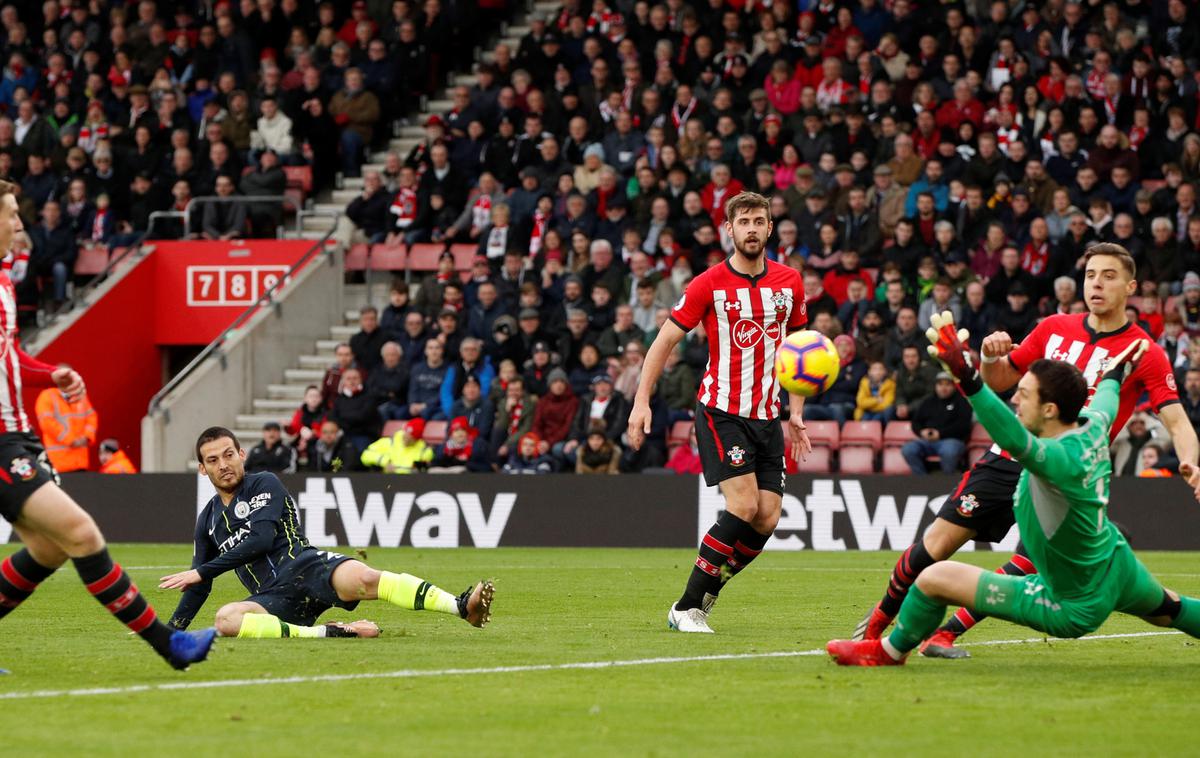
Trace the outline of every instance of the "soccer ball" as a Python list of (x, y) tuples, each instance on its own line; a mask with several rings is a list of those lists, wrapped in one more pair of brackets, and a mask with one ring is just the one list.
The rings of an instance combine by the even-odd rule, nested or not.
[(836, 380), (839, 372), (840, 358), (835, 346), (829, 338), (813, 330), (802, 330), (789, 335), (776, 352), (775, 371), (780, 385), (790, 393), (806, 397), (810, 397), (828, 390)]

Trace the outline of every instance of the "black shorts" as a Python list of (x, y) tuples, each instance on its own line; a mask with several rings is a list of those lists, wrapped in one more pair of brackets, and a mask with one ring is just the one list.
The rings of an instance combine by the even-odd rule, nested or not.
[(312, 549), (291, 563), (275, 583), (245, 600), (259, 604), (269, 613), (288, 623), (309, 626), (314, 625), (318, 617), (333, 606), (354, 611), (359, 601), (346, 602), (338, 598), (331, 581), (334, 570), (343, 563), (352, 559), (345, 555)]
[(1019, 463), (992, 453), (986, 453), (962, 478), (955, 492), (947, 499), (939, 512), (938, 517), (976, 532), (977, 539), (988, 542), (999, 542), (1006, 536), (1015, 522), (1013, 510), (1014, 495), (1022, 468)]
[(769, 421), (734, 416), (698, 403), (695, 418), (697, 441), (706, 485), (712, 487), (727, 479), (750, 473), (756, 474), (758, 489), (783, 494), (785, 446), (780, 418)]
[(62, 484), (41, 443), (32, 433), (9, 433), (0, 435), (0, 516), (15, 524), (24, 504), (33, 493), (48, 482)]

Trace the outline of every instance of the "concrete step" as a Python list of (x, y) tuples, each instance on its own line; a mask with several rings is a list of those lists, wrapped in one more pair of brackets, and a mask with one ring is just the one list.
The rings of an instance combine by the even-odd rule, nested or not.
[(360, 176), (358, 177), (344, 177), (343, 180), (342, 185), (344, 189), (350, 189), (361, 190), (364, 185), (364, 179)]
[(451, 110), (454, 106), (453, 100), (443, 99), (429, 101), (427, 105), (427, 111), (432, 114), (443, 114)]
[(277, 412), (266, 412), (262, 413), (240, 414), (236, 416), (235, 426), (245, 430), (258, 430), (257, 433), (251, 432), (250, 440), (254, 440), (261, 435), (261, 429), (264, 424), (272, 422), (285, 423), (290, 420), (292, 413)]
[(423, 140), (419, 138), (407, 137), (392, 139), (389, 143), (389, 149), (398, 153), (401, 158), (405, 158), (412, 149)]
[(315, 370), (320, 369), (323, 376), (323, 371), (331, 366), (332, 362), (331, 357), (327, 355), (321, 355), (311, 354), (298, 356), (298, 363), (301, 368), (311, 369)]
[(345, 205), (331, 202), (332, 203), (318, 203), (314, 205), (314, 210), (326, 213), (341, 213), (345, 211)]
[(399, 137), (419, 140), (424, 139), (425, 135), (424, 126), (424, 117), (417, 117), (418, 123), (401, 127), (400, 133)]
[(531, 27), (527, 25), (508, 25), (505, 30), (506, 38), (515, 37), (519, 40), (531, 31)]
[[(262, 438), (261, 424), (258, 428), (236, 428), (232, 429), (239, 441), (247, 451), (259, 443)], [(195, 470), (196, 463), (194, 459), (189, 459), (187, 469), (189, 472)]]
[[(344, 326), (330, 326), (330, 332), (335, 342), (346, 342), (360, 330), (357, 324), (352, 325), (348, 324)], [(357, 323), (357, 317), (353, 320)]]
[(465, 86), (469, 87), (474, 86), (477, 82), (477, 76), (471, 72), (467, 74), (454, 74), (451, 78), (451, 86)]
[(344, 209), (349, 203), (361, 196), (361, 188), (357, 189), (348, 189), (333, 190), (331, 196), (331, 204), (336, 204), (340, 209)]
[(332, 354), (335, 349), (341, 342), (341, 340), (335, 339), (318, 339), (316, 342), (316, 348), (318, 352)]
[[(362, 164), (362, 171), (364, 175), (370, 171), (376, 171), (383, 172), (385, 168), (385, 162), (387, 158), (387, 151), (373, 153), (369, 158), (370, 162)], [(358, 186), (361, 188), (361, 184)]]
[(304, 383), (309, 384), (314, 383), (318, 384), (323, 380), (325, 371), (329, 366), (324, 366), (321, 368), (301, 368), (285, 369), (284, 374), (285, 381), (289, 383)]
[(283, 400), (285, 399), (293, 403), (300, 403), (303, 399), (306, 383), (296, 383), (294, 384), (269, 384), (267, 388), (268, 396), (272, 399)]
[(337, 223), (337, 219), (327, 216), (306, 216), (302, 221), (302, 231), (317, 231), (324, 232), (334, 228)]
[(272, 414), (276, 413), (285, 414), (290, 414), (294, 412), (298, 406), (297, 401), (290, 399), (273, 399), (255, 398), (252, 402), (254, 412)]

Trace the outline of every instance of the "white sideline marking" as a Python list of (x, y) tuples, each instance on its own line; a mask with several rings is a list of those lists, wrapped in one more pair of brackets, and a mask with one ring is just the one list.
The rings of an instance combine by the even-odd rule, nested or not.
[[(234, 679), (193, 682), (181, 682), (64, 690), (43, 690), (0, 693), (0, 700), (18, 700), (132, 694), (136, 693), (285, 684), (299, 684), (377, 679), (400, 679), (574, 670), (587, 670), (701, 662), (821, 656), (827, 654), (824, 649), (811, 650), (646, 658), (642, 659), (578, 662), (555, 664), (535, 664), (493, 667), (424, 670), (409, 669), (386, 672), (371, 672), (256, 679)], [(1176, 635), (1182, 633), (1172, 630), (1085, 636), (1072, 641), (1106, 640)], [(1024, 644), (1045, 642), (1046, 637), (969, 642), (962, 646), (990, 646)]]

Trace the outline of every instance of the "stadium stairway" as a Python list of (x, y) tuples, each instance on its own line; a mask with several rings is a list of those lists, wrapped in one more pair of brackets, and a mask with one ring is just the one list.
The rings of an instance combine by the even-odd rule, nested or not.
[[(310, 385), (320, 385), (325, 372), (334, 363), (334, 350), (337, 344), (348, 341), (358, 330), (359, 309), (368, 303), (368, 289), (362, 284), (345, 285), (344, 298), (346, 309), (343, 323), (330, 325), (329, 338), (316, 340), (311, 353), (296, 356), (294, 366), (285, 370), (279, 383), (268, 384), (266, 397), (253, 397), (245, 413), (237, 415), (232, 428), (248, 448), (261, 440), (263, 424), (273, 421), (286, 425), (302, 402), (305, 388)], [(388, 283), (374, 285), (372, 303), (386, 302)]]
[[(300, 231), (286, 231), (285, 238), (319, 239), (337, 223), (335, 238), (348, 247), (354, 230), (352, 223), (343, 216), (337, 221), (334, 214), (340, 214), (362, 191), (363, 181), (362, 177), (347, 177), (342, 180), (338, 188), (326, 191), (314, 202), (313, 209), (323, 215), (305, 216)], [(442, 115), (453, 107), (450, 89), (457, 86), (472, 86), (476, 80), (475, 74), (452, 74), (448, 86), (441, 89), (424, 102), (420, 112), (412, 116), (397, 129), (386, 150), (372, 153), (363, 167), (363, 172), (371, 170), (383, 171), (388, 151), (396, 151), (403, 159), (424, 137), (424, 121), (432, 114)], [(515, 55), (522, 37), (530, 31), (529, 25), (522, 24), (503, 24), (497, 44), (506, 43)], [(539, 2), (530, 3), (530, 12), (553, 13), (560, 7), (559, 2)], [(482, 61), (490, 61), (494, 56), (490, 50), (481, 54)]]

